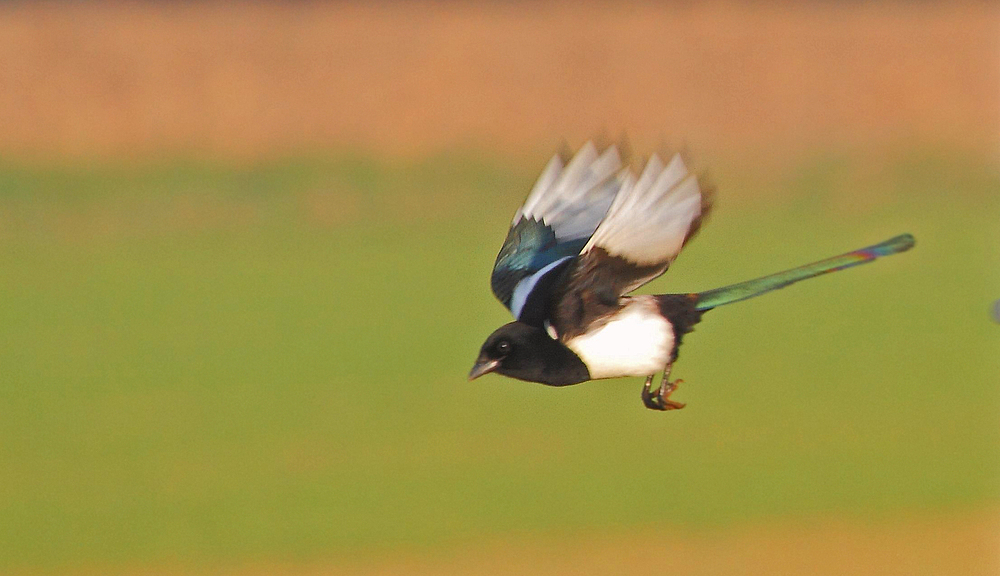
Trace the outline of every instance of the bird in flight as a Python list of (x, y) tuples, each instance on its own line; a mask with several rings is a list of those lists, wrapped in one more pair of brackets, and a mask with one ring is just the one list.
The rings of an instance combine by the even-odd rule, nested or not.
[[(656, 410), (680, 409), (685, 405), (670, 398), (680, 382), (668, 379), (682, 339), (708, 310), (770, 292), (801, 280), (850, 267), (910, 249), (915, 239), (907, 233), (874, 245), (786, 271), (705, 292), (655, 295), (627, 295), (665, 272), (712, 211), (713, 190), (688, 169), (680, 154), (665, 162), (654, 153), (638, 176), (623, 162), (617, 146), (611, 145), (601, 150), (588, 141), (571, 159), (556, 154), (545, 168), (513, 221), (495, 262), (491, 278), (492, 291), (516, 318), (488, 336), (470, 373), (470, 381), (491, 372), (552, 386), (565, 386), (590, 380), (631, 376), (646, 377), (641, 396), (646, 407)], [(655, 373), (663, 372), (659, 388), (651, 390)]]

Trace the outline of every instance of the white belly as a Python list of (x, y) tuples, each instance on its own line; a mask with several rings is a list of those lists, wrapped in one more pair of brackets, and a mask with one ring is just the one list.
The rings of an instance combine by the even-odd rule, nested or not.
[(634, 298), (608, 323), (588, 333), (569, 340), (565, 344), (577, 354), (586, 365), (593, 379), (627, 376), (647, 376), (664, 369), (670, 357), (674, 342), (674, 333), (668, 321), (660, 315), (654, 300), (640, 296)]

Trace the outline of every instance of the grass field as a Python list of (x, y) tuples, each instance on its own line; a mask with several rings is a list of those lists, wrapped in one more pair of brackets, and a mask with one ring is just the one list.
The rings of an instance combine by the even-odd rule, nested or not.
[(487, 155), (452, 154), (406, 163), (340, 154), (230, 168), (193, 162), (46, 167), (0, 166), (0, 362), (0, 572), (57, 573), (69, 570), (237, 573), (240, 566), (364, 566), (401, 554), (438, 556), (494, 542), (588, 542), (610, 535), (702, 533), (828, 519), (872, 527), (930, 523), (943, 516), (993, 517), (999, 502), (1000, 331), (989, 315), (998, 291), (1000, 176), (993, 167), (944, 153), (902, 153), (889, 162), (866, 166), (834, 154), (812, 159), (764, 180), (721, 162), (713, 174), (721, 193), (715, 217), (652, 292), (699, 291), (833, 255), (908, 231), (918, 238), (914, 251), (709, 314), (685, 344), (675, 374), (687, 382), (677, 395), (688, 408), (663, 415), (643, 409), (635, 378), (554, 389), (493, 377), (467, 384), (465, 376), (482, 339), (508, 316), (488, 291), (488, 273), (510, 217), (540, 166)]

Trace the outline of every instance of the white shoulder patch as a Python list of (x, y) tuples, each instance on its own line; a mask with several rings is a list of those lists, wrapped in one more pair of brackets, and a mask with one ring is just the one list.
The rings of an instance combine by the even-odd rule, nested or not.
[(554, 268), (571, 257), (566, 256), (550, 263), (530, 276), (524, 278), (516, 284), (512, 294), (510, 309), (515, 318), (519, 319), (527, 300), (535, 286), (542, 278)]
[(554, 341), (559, 339), (557, 330), (555, 328), (548, 320), (544, 320), (543, 325), (545, 329), (548, 334)]
[(592, 331), (570, 339), (564, 343), (578, 355), (587, 367), (592, 379), (632, 376), (647, 376), (664, 369), (670, 358), (674, 343), (674, 333), (671, 325), (660, 313), (655, 301), (650, 297), (629, 298), (629, 303), (607, 323)]

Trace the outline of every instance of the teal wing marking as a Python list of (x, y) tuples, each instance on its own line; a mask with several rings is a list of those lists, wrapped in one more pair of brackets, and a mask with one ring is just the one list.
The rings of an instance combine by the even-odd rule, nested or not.
[(498, 299), (510, 310), (511, 300), (515, 286), (523, 279), (537, 272), (546, 266), (564, 257), (577, 255), (590, 237), (558, 242), (555, 233), (551, 227), (533, 218), (524, 218), (511, 228), (496, 260), (491, 277), (491, 288)]

